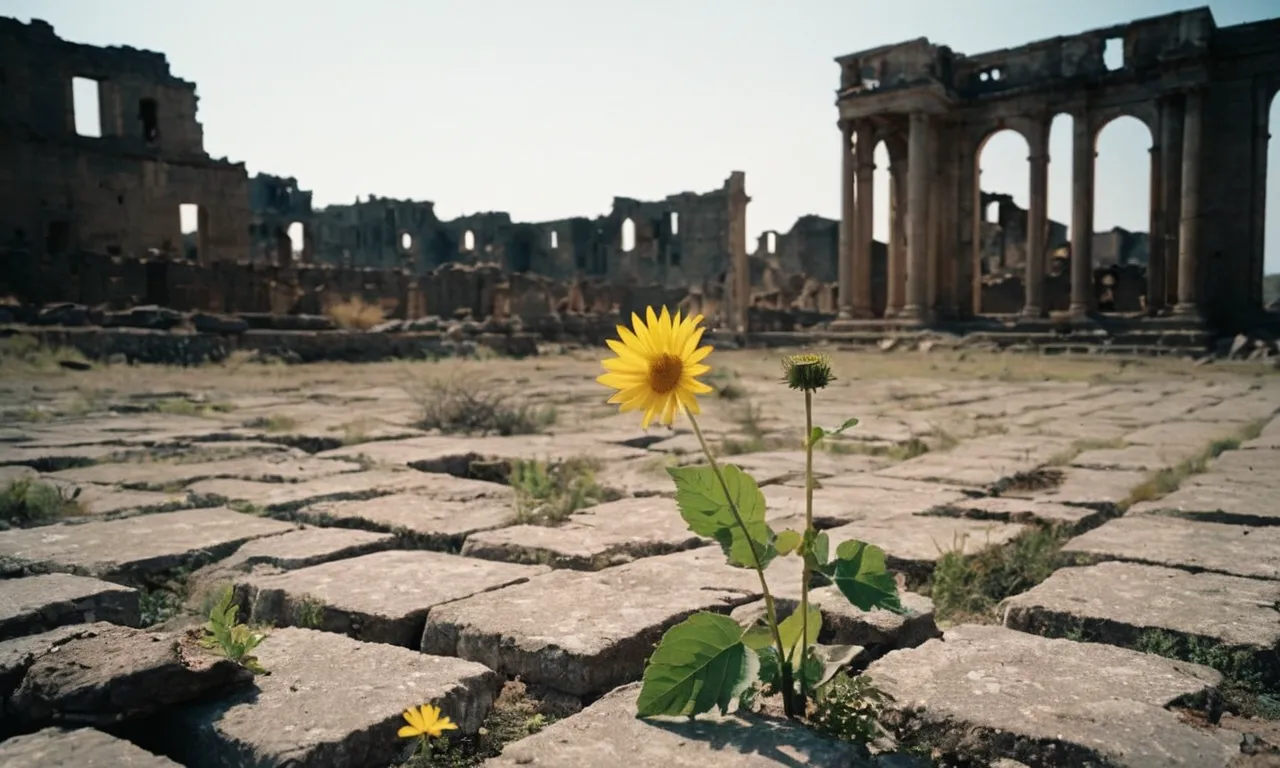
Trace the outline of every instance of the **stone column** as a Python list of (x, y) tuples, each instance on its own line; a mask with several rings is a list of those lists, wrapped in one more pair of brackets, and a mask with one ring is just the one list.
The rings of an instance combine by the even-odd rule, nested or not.
[(1157, 314), (1164, 307), (1164, 240), (1162, 236), (1164, 231), (1164, 217), (1161, 201), (1162, 150), (1157, 138), (1150, 150), (1150, 171), (1148, 264), (1147, 272), (1146, 308), (1148, 314)]
[(1029, 318), (1041, 318), (1045, 313), (1044, 291), (1045, 271), (1045, 250), (1046, 246), (1049, 148), (1048, 144), (1049, 126), (1046, 120), (1038, 119), (1034, 123), (1029, 141), (1030, 200), (1028, 212), (1025, 276), (1025, 301), (1023, 315)]
[(1201, 161), (1203, 93), (1200, 89), (1194, 89), (1186, 94), (1182, 154), (1181, 203), (1179, 235), (1178, 280), (1177, 303), (1174, 311), (1180, 315), (1198, 315), (1198, 278), (1200, 166)]
[(750, 199), (745, 190), (745, 172), (733, 171), (727, 181), (729, 230), (727, 240), (732, 265), (731, 270), (733, 277), (733, 318), (732, 323), (736, 332), (744, 334), (749, 331), (749, 313), (751, 289), (749, 267), (746, 249), (746, 210)]
[(1162, 285), (1157, 287), (1162, 298), (1161, 306), (1166, 306), (1177, 301), (1178, 254), (1179, 250), (1178, 237), (1181, 214), (1182, 159), (1184, 112), (1182, 99), (1177, 95), (1166, 97), (1161, 104), (1160, 115), (1161, 176), (1160, 181), (1161, 230), (1156, 234), (1162, 241), (1162, 248), (1164, 272)]
[(1073, 187), (1070, 272), (1071, 284), (1069, 312), (1074, 317), (1081, 318), (1090, 313), (1094, 306), (1092, 256), (1094, 184), (1096, 149), (1091, 117), (1086, 111), (1073, 116)]
[(854, 318), (870, 318), (872, 314), (872, 257), (874, 233), (874, 152), (875, 146), (874, 127), (869, 121), (863, 121), (856, 128), (856, 206), (855, 245), (853, 267), (853, 287), (852, 310)]
[(901, 314), (903, 318), (922, 322), (927, 319), (928, 264), (928, 220), (929, 182), (930, 117), (922, 111), (910, 114), (908, 151), (907, 196), (908, 200), (907, 221), (907, 268), (906, 305)]
[(842, 120), (838, 122), (841, 132), (841, 201), (842, 205), (837, 259), (838, 263), (837, 289), (840, 321), (853, 318), (853, 270), (855, 243), (854, 230), (856, 222), (855, 191), (856, 161), (853, 152), (854, 125), (852, 121)]
[(905, 260), (906, 192), (905, 162), (890, 162), (890, 228), (888, 240), (888, 256), (885, 318), (897, 317), (904, 305), (904, 294), (906, 267)]

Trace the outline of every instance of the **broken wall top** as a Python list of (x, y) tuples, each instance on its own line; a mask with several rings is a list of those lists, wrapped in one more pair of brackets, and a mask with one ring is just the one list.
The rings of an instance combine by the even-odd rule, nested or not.
[[(1042, 86), (1063, 87), (1065, 81), (1092, 81), (1104, 76), (1141, 77), (1186, 66), (1197, 67), (1217, 52), (1211, 46), (1219, 32), (1209, 8), (1205, 7), (1039, 41), (1016, 47), (968, 56), (921, 38), (836, 58), (841, 67), (840, 100), (859, 99), (887, 90), (935, 84), (945, 89), (953, 99), (972, 99), (1002, 92), (1021, 92), (1030, 87)], [(1106, 47), (1117, 42), (1124, 47), (1123, 71), (1110, 71), (1103, 57)]]

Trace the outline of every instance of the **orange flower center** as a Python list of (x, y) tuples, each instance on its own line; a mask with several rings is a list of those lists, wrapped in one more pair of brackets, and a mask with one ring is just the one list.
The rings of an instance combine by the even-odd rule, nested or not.
[(649, 365), (649, 383), (652, 390), (658, 394), (665, 395), (675, 390), (680, 381), (683, 371), (683, 363), (680, 358), (665, 352), (651, 361)]

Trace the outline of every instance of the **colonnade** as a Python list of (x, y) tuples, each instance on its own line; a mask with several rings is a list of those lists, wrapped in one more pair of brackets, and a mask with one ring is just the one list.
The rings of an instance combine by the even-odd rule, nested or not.
[[(960, 232), (938, 231), (937, 221), (959, 228), (959, 216), (943, 216), (942, 207), (967, 197), (939, 188), (949, 182), (971, 180), (977, 197), (977, 165), (981, 142), (965, 153), (942, 144), (964, 138), (964, 131), (941, 131), (939, 116), (919, 111), (908, 115), (906, 153), (890, 151), (890, 223), (884, 317), (927, 323), (938, 308), (939, 239), (960, 240)], [(1151, 214), (1147, 301), (1149, 310), (1158, 312), (1171, 303), (1175, 315), (1198, 315), (1200, 186), (1203, 126), (1203, 93), (1199, 88), (1161, 98), (1158, 105), (1151, 160)], [(842, 154), (838, 278), (839, 320), (873, 319), (872, 273), (875, 149), (879, 137), (870, 118), (840, 120)], [(1096, 311), (1092, 259), (1096, 140), (1104, 116), (1083, 111), (1073, 113), (1071, 249), (1069, 314), (1081, 319)], [(1024, 317), (1039, 318), (1048, 314), (1045, 295), (1050, 114), (1021, 124), (1029, 149), (1029, 207), (1027, 212)], [(948, 258), (975, 259), (980, 247), (977, 206), (974, 202), (973, 252), (943, 248)], [(939, 163), (970, 163), (971, 173), (946, 173)], [(948, 274), (976, 276), (977, 267), (952, 271)], [(971, 286), (953, 285), (951, 291), (968, 290)]]

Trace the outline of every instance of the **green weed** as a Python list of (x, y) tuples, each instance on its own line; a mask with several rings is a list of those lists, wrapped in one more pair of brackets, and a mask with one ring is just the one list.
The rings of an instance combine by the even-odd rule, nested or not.
[(71, 492), (53, 485), (25, 477), (10, 481), (0, 494), (0, 530), (12, 527), (30, 527), (54, 522), (64, 517), (84, 514), (84, 509), (77, 499), (80, 492), (78, 488)]
[(565, 521), (574, 511), (608, 500), (614, 496), (596, 482), (597, 463), (588, 459), (571, 459), (567, 461), (549, 464), (545, 462), (516, 460), (511, 462), (508, 482), (516, 490), (516, 519), (518, 523), (553, 524)]
[(924, 590), (933, 599), (936, 617), (943, 621), (959, 621), (964, 620), (995, 621), (994, 608), (1005, 598), (1025, 591), (1043, 581), (1064, 563), (1059, 550), (1069, 537), (1065, 529), (1049, 527), (1034, 529), (1001, 546), (988, 546), (970, 554), (963, 552), (967, 536), (957, 538), (951, 550), (943, 551)]

